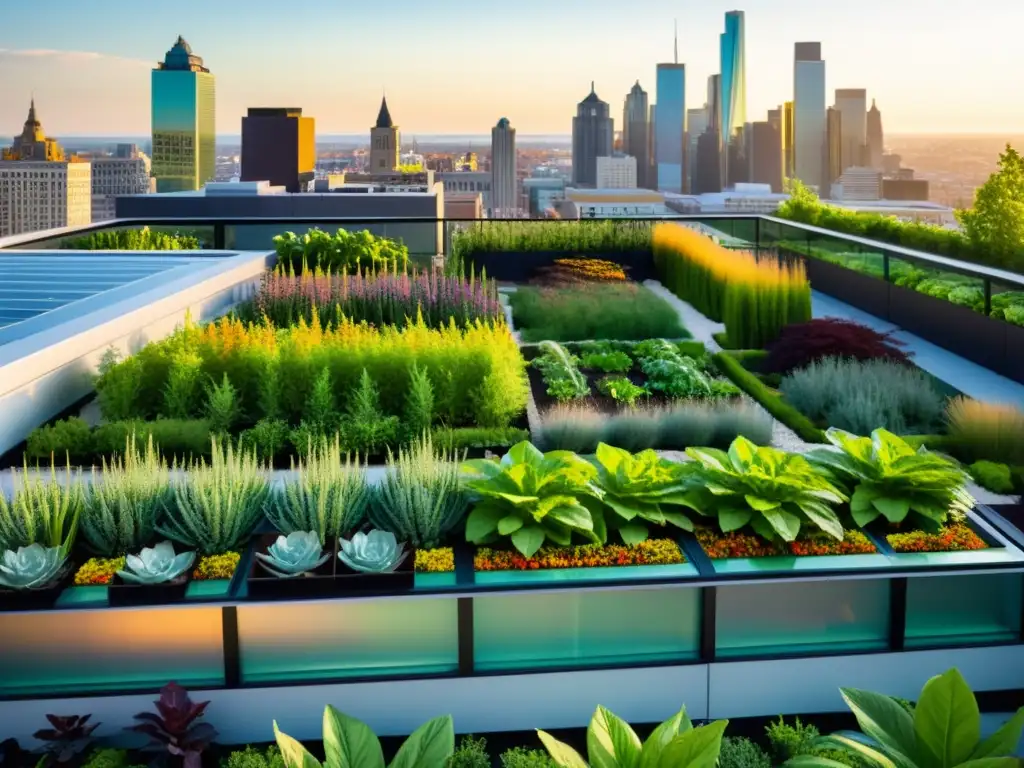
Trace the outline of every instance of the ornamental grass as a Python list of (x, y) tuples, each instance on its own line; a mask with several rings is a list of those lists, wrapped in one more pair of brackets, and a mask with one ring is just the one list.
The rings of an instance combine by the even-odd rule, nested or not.
[(673, 541), (665, 539), (649, 539), (632, 546), (595, 544), (565, 547), (543, 547), (529, 559), (517, 551), (482, 548), (478, 549), (474, 558), (475, 571), (539, 570), (569, 568), (615, 567), (628, 566), (681, 564), (685, 559), (678, 545)]
[(452, 240), (452, 257), (455, 262), (469, 264), (468, 260), (478, 254), (509, 252), (527, 253), (542, 252), (575, 254), (649, 251), (651, 247), (651, 226), (646, 222), (576, 220), (578, 221), (547, 221), (481, 222), (468, 227), (454, 230)]
[(800, 538), (792, 542), (770, 542), (757, 535), (739, 532), (721, 533), (708, 528), (700, 528), (694, 533), (706, 555), (712, 559), (754, 558), (778, 556), (815, 556), (869, 554), (876, 553), (877, 549), (866, 535), (858, 531), (846, 530), (842, 541), (837, 541), (831, 537), (814, 535)]
[(397, 270), (375, 273), (368, 271), (331, 273), (318, 269), (297, 275), (289, 263), (264, 274), (257, 296), (238, 309), (238, 315), (244, 322), (258, 322), (265, 317), (276, 327), (289, 327), (303, 320), (309, 325), (315, 313), (326, 326), (335, 326), (344, 318), (357, 323), (365, 322), (375, 326), (412, 324), (419, 318), (430, 328), (446, 327), (453, 320), (459, 328), (478, 320), (499, 323), (505, 320), (495, 284), (485, 276), (446, 276), (432, 270), (418, 272), (411, 275)]
[(1010, 464), (1015, 466), (1024, 465), (1024, 412), (1010, 404), (987, 403), (959, 396), (950, 402), (947, 409), (948, 430), (950, 438), (958, 453), (973, 461), (985, 459)]
[(656, 265), (663, 283), (677, 295), (713, 320), (725, 323), (731, 346), (744, 349), (758, 349), (777, 338), (784, 326), (811, 320), (811, 289), (802, 262), (787, 263), (774, 256), (762, 256), (725, 248), (699, 232), (681, 225), (663, 223), (655, 226), (652, 235)]
[(895, 551), (901, 553), (975, 551), (989, 548), (987, 544), (966, 523), (958, 522), (947, 525), (938, 533), (930, 533), (923, 531), (911, 531), (903, 533), (891, 533), (886, 536), (886, 540)]

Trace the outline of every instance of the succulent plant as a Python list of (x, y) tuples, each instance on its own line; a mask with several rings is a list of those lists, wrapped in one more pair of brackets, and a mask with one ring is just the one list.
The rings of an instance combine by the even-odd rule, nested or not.
[(398, 568), (408, 555), (404, 544), (399, 545), (394, 534), (380, 530), (372, 530), (368, 533), (358, 532), (349, 540), (339, 538), (340, 548), (338, 556), (344, 564), (353, 570), (365, 573), (377, 573), (392, 572)]
[(24, 547), (19, 547), (17, 551), (7, 550), (0, 559), (0, 586), (15, 590), (26, 589), (39, 589), (47, 586), (59, 576), (66, 563), (61, 546), (46, 548), (37, 543)]
[(176, 555), (172, 544), (168, 540), (157, 543), (153, 548), (143, 548), (139, 555), (128, 555), (126, 559), (126, 570), (120, 570), (116, 573), (125, 582), (135, 584), (159, 584), (171, 582), (187, 571), (194, 564), (195, 552), (184, 552)]
[(321, 544), (319, 533), (315, 531), (300, 531), (290, 533), (286, 536), (282, 535), (269, 547), (267, 553), (257, 552), (256, 557), (267, 571), (280, 578), (290, 578), (303, 575), (319, 567), (330, 558), (330, 554), (324, 553)]

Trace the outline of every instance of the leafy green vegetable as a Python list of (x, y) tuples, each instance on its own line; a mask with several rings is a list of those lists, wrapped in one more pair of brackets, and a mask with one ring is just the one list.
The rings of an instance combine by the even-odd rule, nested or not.
[(564, 346), (552, 341), (545, 341), (540, 344), (542, 355), (533, 360), (532, 366), (540, 370), (544, 381), (548, 386), (548, 394), (563, 402), (570, 400), (589, 396), (590, 390), (586, 377), (577, 368), (578, 358), (570, 353)]
[(599, 505), (589, 508), (581, 500), (587, 498), (601, 499), (603, 493), (594, 483), (598, 469), (569, 451), (552, 451), (545, 454), (525, 440), (514, 446), (499, 460), (484, 459), (463, 462), (462, 469), (465, 486), (476, 496), (476, 503), (467, 520), (466, 540), (478, 545), (491, 543), (503, 536), (510, 536), (514, 547), (529, 558), (549, 539), (562, 546), (568, 546), (575, 531), (594, 543), (604, 543), (607, 537), (604, 518)]
[(604, 491), (603, 503), (615, 514), (606, 518), (608, 528), (617, 530), (628, 546), (647, 540), (649, 533), (648, 523), (664, 527), (670, 524), (688, 531), (693, 531), (692, 521), (678, 508), (683, 506), (697, 509), (686, 491), (686, 477), (692, 469), (692, 465), (669, 461), (660, 457), (654, 450), (646, 450), (634, 455), (625, 450), (601, 443), (597, 447), (595, 461), (598, 471), (597, 485)]
[(682, 355), (676, 346), (663, 339), (654, 339), (638, 345), (636, 352), (641, 363), (641, 368), (648, 378), (648, 387), (653, 390), (662, 392), (668, 396), (677, 398), (696, 397), (709, 397), (712, 393), (712, 380), (703, 372), (701, 364), (692, 358)]
[(648, 390), (644, 387), (633, 384), (629, 379), (623, 376), (613, 376), (602, 379), (598, 382), (598, 389), (601, 393), (629, 406), (633, 406), (640, 398), (649, 395)]
[(716, 514), (722, 531), (726, 532), (740, 529), (749, 524), (757, 534), (768, 540), (781, 539), (788, 542), (796, 540), (803, 524), (810, 523), (838, 540), (843, 538), (842, 524), (831, 506), (846, 501), (846, 497), (819, 471), (802, 456), (767, 447), (759, 447), (740, 435), (733, 441), (728, 452), (706, 448), (687, 448), (686, 452), (698, 465), (690, 478), (695, 497), (705, 514)]
[(633, 361), (627, 353), (620, 351), (609, 351), (607, 352), (591, 352), (583, 355), (582, 362), (584, 368), (597, 369), (607, 373), (626, 373), (633, 367)]
[(876, 429), (869, 438), (855, 436), (834, 428), (826, 431), (826, 437), (838, 450), (826, 448), (817, 449), (807, 454), (808, 461), (827, 471), (839, 483), (851, 491), (850, 508), (854, 521), (863, 528), (881, 515), (891, 524), (903, 523), (910, 515), (912, 523), (926, 530), (937, 531), (950, 515), (963, 515), (973, 507), (974, 500), (965, 488), (970, 477), (953, 459), (927, 451), (923, 446), (916, 450), (899, 437), (883, 429)]

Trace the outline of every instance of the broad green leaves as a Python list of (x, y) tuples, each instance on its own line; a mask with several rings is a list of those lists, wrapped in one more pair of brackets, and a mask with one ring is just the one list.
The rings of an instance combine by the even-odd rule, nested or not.
[(685, 712), (685, 708), (657, 727), (643, 744), (629, 725), (604, 707), (597, 707), (587, 731), (587, 746), (589, 765), (575, 750), (542, 731), (538, 732), (542, 742), (559, 768), (715, 768), (720, 751), (722, 736), (729, 721), (718, 721), (699, 728), (693, 728)]
[(766, 447), (759, 447), (743, 437), (737, 437), (727, 452), (705, 448), (688, 448), (686, 452), (695, 461), (689, 481), (695, 506), (707, 514), (716, 514), (723, 532), (737, 530), (749, 524), (761, 536), (772, 540), (795, 541), (805, 522), (841, 541), (843, 534), (842, 526), (831, 506), (845, 501), (846, 497), (828, 478), (801, 456)]
[(863, 528), (881, 516), (890, 524), (903, 523), (909, 516), (914, 524), (927, 530), (937, 530), (951, 514), (964, 514), (974, 506), (974, 500), (966, 490), (967, 474), (953, 459), (921, 449), (915, 450), (899, 437), (883, 429), (875, 430), (870, 437), (858, 437), (833, 428), (825, 434), (835, 449), (824, 448), (808, 452), (807, 459), (815, 466), (826, 471), (835, 482), (851, 491), (850, 508), (854, 521)]
[[(1024, 707), (1020, 710), (992, 736), (980, 743), (980, 715), (974, 695), (964, 679), (955, 668), (927, 681), (911, 716), (893, 697), (855, 689), (842, 689), (842, 696), (854, 714), (868, 743), (838, 733), (821, 740), (829, 745), (858, 755), (877, 768), (1013, 768), (1020, 762), (1011, 756), (1019, 743), (1024, 725)], [(803, 755), (787, 762), (788, 768), (836, 768), (836, 762), (813, 755)]]
[(604, 543), (603, 525), (596, 525), (592, 512), (581, 500), (588, 497), (600, 498), (603, 492), (593, 483), (598, 473), (594, 466), (569, 451), (554, 451), (544, 454), (526, 440), (512, 447), (500, 460), (472, 460), (461, 465), (464, 484), (476, 497), (477, 503), (467, 519), (466, 539), (475, 544), (488, 544), (503, 536), (510, 536), (513, 546), (526, 557), (532, 557), (547, 539), (568, 546), (574, 531), (592, 541)]

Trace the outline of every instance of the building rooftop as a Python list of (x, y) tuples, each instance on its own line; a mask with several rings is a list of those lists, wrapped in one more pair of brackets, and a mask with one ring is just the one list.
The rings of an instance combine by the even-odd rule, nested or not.
[(197, 55), (193, 54), (191, 47), (180, 34), (170, 50), (166, 53), (164, 61), (157, 64), (157, 70), (166, 71), (186, 71), (206, 73), (211, 71), (204, 66), (203, 59)]

